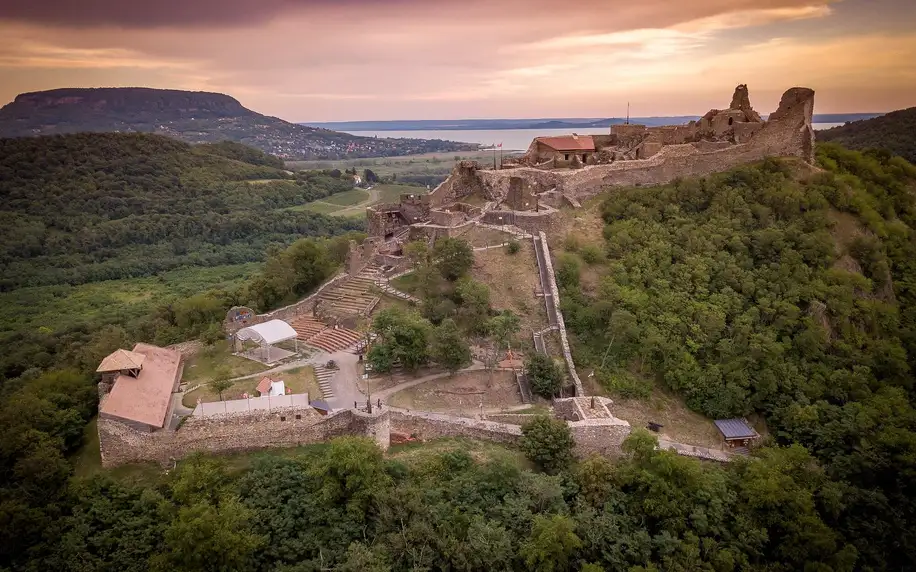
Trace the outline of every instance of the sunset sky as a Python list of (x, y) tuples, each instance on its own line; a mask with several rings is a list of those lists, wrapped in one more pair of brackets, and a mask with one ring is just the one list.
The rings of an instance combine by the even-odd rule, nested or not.
[(629, 100), (634, 115), (688, 115), (727, 105), (735, 84), (748, 83), (753, 105), (761, 112), (773, 111), (783, 90), (796, 84), (817, 90), (817, 113), (886, 111), (916, 105), (916, 0), (570, 0), (384, 0), (0, 0), (0, 104), (11, 101), (18, 93), (62, 87), (140, 86), (222, 92), (234, 96), (252, 110), (294, 121), (527, 117), (598, 117), (623, 115)]

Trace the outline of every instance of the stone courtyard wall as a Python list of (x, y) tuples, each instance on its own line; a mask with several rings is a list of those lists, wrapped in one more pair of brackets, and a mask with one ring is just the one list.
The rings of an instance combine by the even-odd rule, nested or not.
[[(271, 410), (202, 417), (191, 416), (176, 430), (166, 429), (150, 433), (135, 430), (122, 423), (107, 419), (99, 419), (98, 426), (102, 464), (106, 467), (139, 462), (155, 462), (164, 466), (196, 452), (217, 453), (244, 452), (276, 447), (290, 447), (327, 441), (335, 437), (350, 435), (370, 437), (383, 449), (389, 448), (391, 432), (426, 441), (446, 437), (463, 437), (513, 445), (519, 445), (522, 432), (519, 424), (532, 416), (508, 416), (503, 422), (392, 408), (371, 414), (349, 408), (323, 417), (310, 407), (291, 407)], [(614, 456), (621, 454), (620, 445), (631, 430), (628, 422), (613, 418), (567, 421), (575, 441), (575, 453), (583, 457), (595, 454)]]
[(383, 449), (387, 449), (389, 442), (389, 421), (387, 413), (371, 415), (352, 410), (345, 410), (324, 416), (310, 407), (278, 409), (202, 417), (191, 416), (176, 430), (163, 429), (152, 433), (138, 431), (120, 422), (107, 419), (98, 419), (98, 426), (102, 464), (107, 467), (134, 462), (152, 461), (164, 465), (195, 452), (241, 452), (276, 447), (288, 447), (321, 442), (341, 435), (361, 435), (373, 438)]

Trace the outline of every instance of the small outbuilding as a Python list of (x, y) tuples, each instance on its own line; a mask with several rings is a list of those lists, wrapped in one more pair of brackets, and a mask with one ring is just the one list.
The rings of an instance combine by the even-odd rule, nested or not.
[(273, 346), (283, 341), (294, 340), (296, 352), (298, 352), (297, 332), (286, 321), (277, 319), (250, 326), (240, 329), (236, 334), (236, 339), (240, 342), (249, 341), (256, 342), (259, 346), (258, 350), (242, 354), (246, 357), (268, 364), (272, 363), (293, 355), (293, 353)]
[(722, 434), (727, 444), (732, 447), (747, 447), (750, 442), (759, 438), (759, 434), (749, 425), (746, 419), (740, 418), (715, 420), (715, 424)]

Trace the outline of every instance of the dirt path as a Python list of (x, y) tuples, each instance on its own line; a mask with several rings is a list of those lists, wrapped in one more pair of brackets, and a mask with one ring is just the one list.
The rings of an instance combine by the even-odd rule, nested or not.
[[(372, 400), (380, 399), (385, 401), (392, 395), (400, 391), (408, 389), (426, 382), (450, 376), (448, 372), (433, 374), (401, 383), (392, 387), (373, 393)], [(485, 366), (479, 362), (456, 373), (485, 370)]]
[[(380, 197), (380, 193), (374, 186), (364, 189), (369, 193), (369, 198), (357, 204), (344, 207), (329, 214), (331, 216), (346, 216), (350, 214), (359, 214), (367, 207), (378, 201)], [(308, 204), (318, 203), (334, 207), (339, 207), (340, 205), (320, 200), (316, 200)]]

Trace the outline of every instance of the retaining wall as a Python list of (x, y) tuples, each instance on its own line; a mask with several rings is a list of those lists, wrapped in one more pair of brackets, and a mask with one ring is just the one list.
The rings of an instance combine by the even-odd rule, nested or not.
[(546, 235), (542, 230), (539, 235), (544, 252), (546, 268), (552, 295), (551, 298), (555, 308), (558, 327), (563, 355), (568, 367), (569, 372), (575, 386), (577, 396), (584, 396), (585, 393), (583, 385), (576, 371), (567, 335), (564, 321), (559, 302), (559, 294), (548, 246)]

